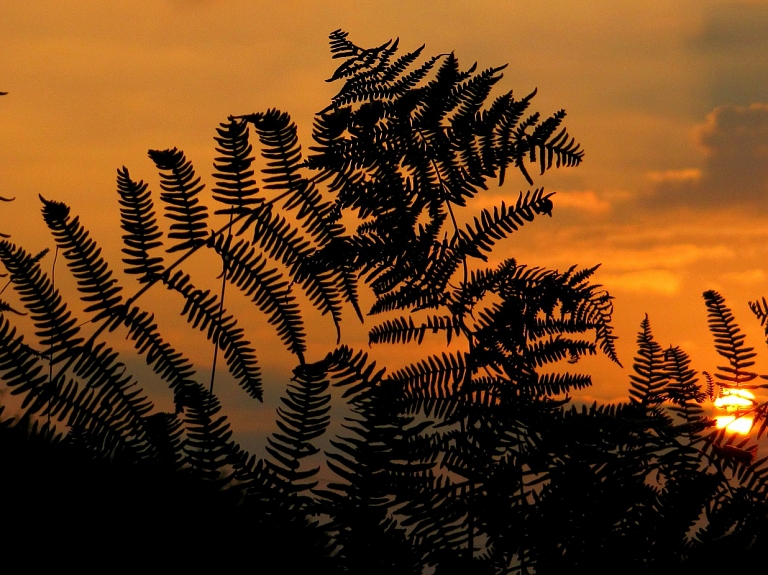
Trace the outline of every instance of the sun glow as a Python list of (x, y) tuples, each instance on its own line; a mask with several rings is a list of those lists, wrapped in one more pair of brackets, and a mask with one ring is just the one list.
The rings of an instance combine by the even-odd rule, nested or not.
[(722, 388), (721, 395), (714, 400), (714, 407), (726, 413), (715, 416), (717, 429), (725, 429), (726, 431), (743, 435), (749, 434), (754, 424), (754, 418), (751, 412), (756, 403), (755, 397), (753, 393), (747, 390), (741, 389), (736, 389)]

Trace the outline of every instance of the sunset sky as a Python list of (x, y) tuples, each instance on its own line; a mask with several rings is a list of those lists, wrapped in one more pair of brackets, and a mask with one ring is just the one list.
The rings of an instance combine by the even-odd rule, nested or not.
[[(557, 268), (603, 264), (595, 278), (615, 296), (615, 325), (623, 371), (601, 357), (581, 367), (595, 376), (595, 387), (586, 395), (605, 401), (625, 398), (636, 335), (646, 311), (659, 343), (680, 345), (693, 357), (695, 369), (713, 371), (721, 361), (713, 349), (701, 293), (709, 288), (721, 291), (759, 354), (759, 370), (768, 374), (768, 353), (760, 327), (746, 303), (768, 294), (768, 2), (727, 2), (708, 0), (648, 0), (641, 2), (590, 0), (520, 2), (516, 0), (367, 1), (151, 0), (112, 1), (90, 0), (11, 0), (0, 3), (0, 90), (10, 92), (0, 100), (0, 195), (16, 197), (15, 203), (0, 205), (0, 229), (32, 252), (53, 245), (40, 216), (38, 194), (68, 203), (103, 247), (114, 268), (120, 269), (119, 214), (115, 184), (116, 169), (124, 165), (158, 192), (158, 177), (145, 151), (179, 146), (209, 184), (215, 127), (228, 116), (278, 108), (295, 118), (304, 148), (310, 147), (312, 115), (325, 106), (337, 87), (325, 82), (338, 64), (329, 58), (327, 35), (337, 28), (347, 30), (355, 43), (369, 47), (399, 36), (403, 50), (426, 44), (425, 55), (454, 51), (465, 68), (477, 61), (480, 67), (510, 63), (498, 90), (513, 89), (519, 97), (538, 87), (534, 107), (546, 115), (565, 107), (567, 127), (587, 152), (580, 168), (553, 170), (534, 183), (556, 192), (554, 218), (537, 220), (497, 248), (496, 260), (514, 256), (521, 263)], [(266, 373), (285, 373), (288, 358), (263, 322), (267, 335), (254, 335)], [(472, 208), (488, 207), (529, 188), (521, 176), (477, 199)], [(318, 331), (310, 350), (317, 358), (328, 349), (328, 338)], [(365, 345), (350, 313), (347, 344)], [(202, 342), (195, 341), (186, 353), (210, 354)]]

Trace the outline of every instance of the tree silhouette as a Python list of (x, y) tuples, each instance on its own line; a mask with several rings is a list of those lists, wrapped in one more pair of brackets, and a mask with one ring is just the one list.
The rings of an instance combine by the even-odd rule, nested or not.
[[(660, 572), (715, 562), (719, 551), (746, 549), (765, 537), (766, 468), (749, 445), (715, 430), (701, 405), (706, 397), (684, 351), (654, 342), (648, 317), (641, 325), (628, 402), (616, 405), (572, 406), (569, 394), (592, 385), (590, 376), (570, 371), (580, 358), (600, 352), (617, 364), (611, 296), (591, 281), (597, 268), (550, 270), (507, 260), (487, 266), (496, 243), (554, 211), (553, 195), (537, 187), (467, 219), (459, 215), (494, 179), (501, 185), (516, 172), (532, 187), (532, 171), (579, 165), (584, 153), (562, 125), (564, 110), (545, 118), (530, 109), (535, 91), (518, 100), (511, 92), (489, 99), (504, 67), (462, 69), (454, 53), (422, 58), (423, 47), (401, 55), (397, 41), (362, 49), (339, 30), (330, 35), (332, 57), (342, 61), (330, 80), (342, 87), (315, 119), (312, 145), (304, 156), (292, 118), (279, 110), (229, 117), (217, 130), (212, 196), (182, 150), (149, 150), (160, 176), (165, 232), (149, 186), (122, 167), (117, 172), (125, 276), (116, 273), (68, 205), (41, 197), (43, 218), (77, 286), (87, 320), (76, 317), (41, 263), (48, 250), (34, 255), (7, 240), (0, 241), (0, 258), (27, 316), (21, 320), (10, 302), (0, 301), (0, 375), (10, 391), (23, 397), (21, 418), (2, 422), (0, 434), (9, 468), (35, 467), (4, 477), (5, 492), (16, 493), (21, 513), (60, 518), (83, 529), (97, 520), (118, 535), (95, 537), (103, 552), (124, 553), (137, 531), (148, 542), (135, 557), (181, 554), (190, 566), (279, 562), (285, 572), (325, 569), (350, 573), (465, 573)], [(297, 361), (261, 460), (237, 445), (214, 388), (218, 352), (238, 386), (259, 402), (265, 387), (257, 352), (224, 301), (226, 285), (248, 297)], [(214, 349), (210, 384), (201, 383), (190, 359), (163, 338), (145, 295), (161, 285), (180, 298), (186, 323), (204, 333)], [(720, 383), (750, 384), (751, 351), (718, 293), (704, 294), (718, 351), (730, 362), (715, 375)], [(344, 309), (372, 321), (370, 345), (408, 345), (408, 364), (390, 371), (341, 341)], [(118, 330), (173, 393), (174, 413), (159, 411), (105, 337)], [(336, 345), (319, 358), (310, 357), (299, 290), (336, 332)], [(182, 266), (196, 253), (207, 249), (222, 261), (220, 294), (198, 288)], [(328, 433), (333, 389), (351, 413), (326, 451), (318, 441)], [(419, 357), (416, 347), (428, 338), (446, 341), (444, 351)], [(73, 545), (76, 531), (46, 534), (48, 545)], [(18, 321), (32, 321), (34, 338), (21, 336)], [(370, 310), (360, 307), (363, 288), (374, 296)], [(329, 483), (319, 483), (319, 464), (335, 475)], [(131, 296), (122, 284), (126, 276), (137, 281)], [(764, 324), (768, 306), (751, 304)], [(254, 147), (265, 162), (258, 178)], [(756, 409), (765, 429), (765, 404)]]

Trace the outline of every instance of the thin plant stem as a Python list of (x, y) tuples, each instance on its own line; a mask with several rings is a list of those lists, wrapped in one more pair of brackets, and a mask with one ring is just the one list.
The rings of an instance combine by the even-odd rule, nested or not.
[[(224, 303), (226, 286), (227, 262), (226, 256), (222, 253), (222, 279), (221, 292), (218, 313), (218, 323), (214, 345), (209, 392), (213, 397), (216, 370), (219, 347), (219, 340), (221, 332), (221, 326), (222, 316), (224, 309)], [(231, 228), (234, 215), (230, 213), (229, 230), (227, 241), (231, 240)]]
[[(49, 350), (49, 356), (48, 360), (49, 364), (49, 374), (48, 391), (49, 395), (48, 399), (47, 418), (47, 425), (50, 429), (51, 405), (52, 400), (53, 370), (53, 365), (54, 361), (53, 352), (53, 339), (51, 339)], [(55, 272), (59, 248), (60, 247), (56, 246), (53, 259), (51, 273), (52, 291), (55, 292)]]

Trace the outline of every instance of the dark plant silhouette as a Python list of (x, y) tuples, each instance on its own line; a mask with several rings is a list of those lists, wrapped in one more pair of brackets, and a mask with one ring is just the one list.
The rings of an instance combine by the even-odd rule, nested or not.
[[(25, 452), (37, 462), (34, 484), (13, 473), (3, 483), (26, 511), (112, 527), (120, 537), (97, 542), (105, 549), (118, 548), (140, 521), (152, 552), (181, 553), (191, 565), (278, 561), (286, 573), (316, 569), (353, 573), (463, 573), (662, 572), (714, 561), (718, 550), (746, 549), (764, 538), (766, 470), (749, 445), (714, 431), (701, 403), (716, 393), (713, 378), (704, 393), (684, 351), (655, 343), (647, 317), (641, 325), (628, 402), (617, 405), (572, 406), (569, 394), (592, 385), (590, 376), (569, 371), (582, 357), (602, 353), (617, 364), (611, 297), (591, 280), (597, 268), (549, 270), (509, 260), (486, 266), (496, 243), (554, 210), (552, 195), (540, 188), (524, 191), (462, 225), (459, 213), (496, 178), (500, 185), (515, 172), (533, 186), (531, 171), (580, 164), (582, 149), (562, 126), (563, 110), (546, 118), (529, 111), (535, 92), (518, 99), (510, 91), (488, 101), (504, 67), (462, 69), (453, 53), (422, 59), (423, 48), (399, 55), (397, 40), (365, 50), (338, 31), (331, 34), (331, 54), (342, 62), (330, 80), (342, 85), (328, 107), (317, 113), (309, 155), (304, 156), (293, 120), (280, 110), (231, 117), (218, 128), (211, 200), (186, 154), (175, 148), (148, 152), (160, 173), (160, 200), (169, 228), (164, 232), (149, 186), (122, 168), (116, 173), (123, 241), (123, 271), (138, 282), (131, 296), (70, 207), (41, 196), (43, 217), (84, 301), (85, 321), (75, 316), (42, 264), (48, 250), (35, 255), (6, 240), (0, 241), (0, 257), (36, 337), (21, 336), (12, 304), (0, 301), (0, 373), (8, 389), (22, 398), (22, 416), (0, 427), (9, 466), (25, 465)], [(224, 301), (226, 285), (248, 297), (297, 360), (262, 460), (240, 449), (213, 391), (219, 352), (233, 378), (251, 398), (261, 401), (265, 385), (256, 351)], [(186, 323), (205, 334), (214, 349), (210, 382), (204, 386), (190, 360), (163, 337), (150, 310), (148, 292), (163, 286), (180, 298)], [(715, 375), (718, 381), (751, 386), (751, 353), (719, 294), (704, 294), (718, 351), (730, 362)], [(409, 362), (398, 369), (383, 369), (364, 352), (341, 344), (344, 310), (375, 320), (369, 331), (370, 345), (407, 345)], [(159, 411), (104, 336), (119, 331), (173, 394), (173, 413)], [(322, 358), (309, 357), (300, 290), (336, 331), (337, 343)], [(183, 267), (192, 255), (208, 249), (222, 261), (219, 294), (198, 288)], [(349, 409), (344, 429), (322, 453), (320, 440), (328, 431), (333, 389)], [(420, 357), (414, 349), (427, 338), (445, 339), (445, 351)], [(372, 291), (372, 308), (361, 309), (360, 289)], [(752, 307), (764, 324), (768, 308), (764, 301)], [(253, 147), (265, 162), (259, 184)], [(335, 477), (321, 483), (320, 465)], [(95, 496), (77, 484), (98, 485)], [(52, 494), (35, 504), (37, 492)]]

